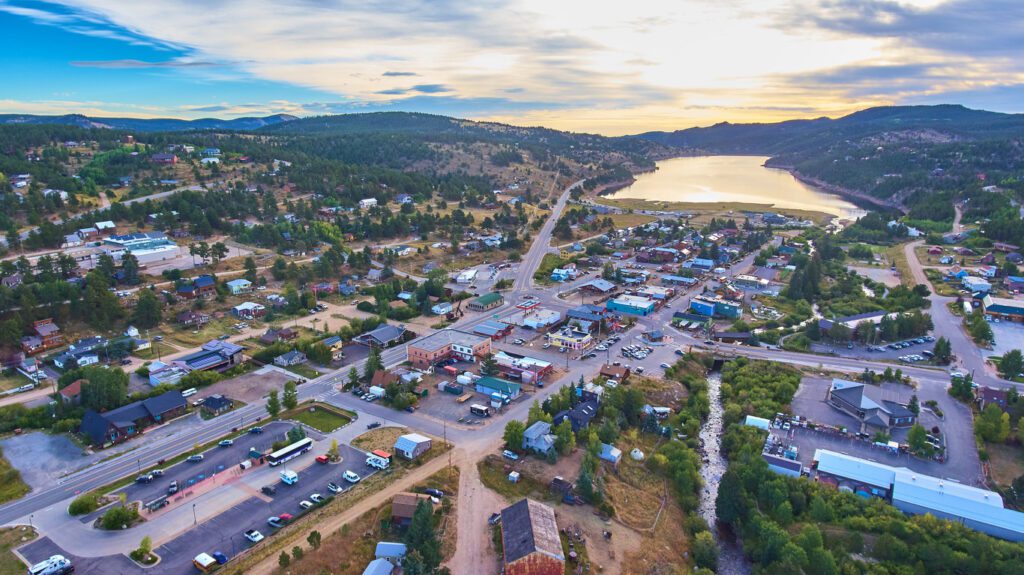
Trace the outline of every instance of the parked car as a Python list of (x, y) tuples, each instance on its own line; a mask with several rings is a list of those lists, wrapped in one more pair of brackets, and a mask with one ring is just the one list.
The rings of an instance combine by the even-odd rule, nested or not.
[(660, 366), (660, 368), (665, 369), (669, 369), (671, 366), (667, 363), (661, 363)]
[(307, 510), (313, 507), (314, 505), (313, 503), (307, 500), (303, 500), (299, 502), (299, 505), (303, 510)]
[(332, 493), (338, 493), (342, 491), (341, 487), (335, 483), (331, 482), (330, 481), (327, 485), (327, 489)]
[(501, 514), (496, 512), (497, 513), (492, 513), (488, 520), (489, 525), (493, 526), (498, 524), (501, 520)]
[(275, 495), (277, 490), (275, 485), (266, 485), (261, 488), (261, 492), (266, 495), (270, 496)]
[(350, 470), (346, 470), (343, 475), (343, 479), (349, 482), (354, 484), (359, 482), (362, 478), (357, 474)]
[(170, 484), (167, 489), (167, 494), (172, 495), (176, 494), (179, 490), (179, 485), (177, 480), (173, 480)]
[(256, 426), (249, 429), (249, 433), (252, 434), (259, 434), (263, 433), (263, 428), (259, 426)]
[(217, 563), (222, 565), (228, 563), (228, 557), (223, 552), (219, 551), (214, 551), (211, 555), (217, 562)]
[(154, 478), (152, 474), (147, 473), (139, 476), (135, 479), (136, 483), (148, 483), (152, 482)]
[(187, 461), (191, 463), (198, 463), (203, 461), (204, 459), (204, 455), (202, 454), (195, 454), (195, 455), (188, 456)]
[(150, 472), (152, 476), (157, 477), (161, 477), (165, 474), (163, 469), (155, 469)]
[(251, 529), (244, 532), (245, 537), (250, 541), (254, 543), (258, 543), (264, 539), (264, 537), (259, 531), (254, 529)]
[(232, 446), (234, 442), (233, 441), (232, 439), (224, 439), (218, 443), (218, 446), (223, 447), (228, 447)]
[(504, 450), (502, 454), (505, 458), (510, 460), (515, 461), (519, 459), (518, 455), (512, 451), (508, 450)]
[(314, 493), (309, 496), (309, 500), (313, 502), (318, 504), (322, 503), (326, 500), (325, 499), (321, 494), (318, 493)]
[(315, 459), (316, 462), (322, 464), (326, 464), (330, 461), (327, 455), (318, 455)]
[(438, 498), (442, 498), (445, 496), (444, 492), (438, 489), (432, 488), (425, 488), (423, 491), (424, 493)]
[(367, 425), (367, 429), (373, 429), (377, 428), (381, 426), (381, 424), (378, 420)]

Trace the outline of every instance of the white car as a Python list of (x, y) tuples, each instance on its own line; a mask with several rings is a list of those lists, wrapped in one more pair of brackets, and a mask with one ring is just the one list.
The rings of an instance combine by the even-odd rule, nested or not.
[(328, 490), (333, 493), (338, 493), (342, 491), (342, 488), (338, 485), (330, 481), (327, 485)]
[(314, 505), (313, 503), (307, 500), (303, 500), (301, 501), (300, 501), (299, 505), (302, 509), (307, 510), (313, 507)]
[(257, 543), (263, 540), (264, 537), (258, 530), (253, 529), (245, 531), (244, 535), (250, 542)]
[(320, 494), (318, 493), (314, 493), (309, 496), (309, 499), (313, 502), (319, 504), (319, 503), (323, 503), (325, 501), (324, 497)]
[(362, 479), (359, 475), (354, 472), (350, 470), (346, 470), (343, 475), (343, 479), (351, 483), (357, 483)]

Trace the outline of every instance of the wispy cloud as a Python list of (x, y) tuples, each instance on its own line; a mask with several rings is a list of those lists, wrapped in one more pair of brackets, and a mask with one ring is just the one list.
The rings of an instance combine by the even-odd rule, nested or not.
[(154, 62), (131, 59), (120, 59), (118, 60), (82, 61), (72, 61), (68, 64), (77, 67), (116, 69), (166, 68), (190, 68), (219, 66), (216, 63), (203, 61), (177, 60)]
[(413, 72), (393, 71), (384, 71), (381, 75), (385, 77), (401, 77), (416, 76), (419, 75)]

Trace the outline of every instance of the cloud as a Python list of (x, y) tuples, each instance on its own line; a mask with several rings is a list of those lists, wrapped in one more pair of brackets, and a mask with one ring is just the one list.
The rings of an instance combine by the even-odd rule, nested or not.
[(419, 75), (413, 72), (391, 71), (384, 71), (381, 75), (385, 77), (398, 77), (415, 76)]
[(76, 67), (83, 67), (113, 69), (167, 68), (184, 68), (217, 66), (218, 64), (212, 62), (181, 60), (175, 60), (158, 62), (154, 62), (131, 59), (121, 59), (119, 60), (83, 61), (71, 61), (69, 64)]

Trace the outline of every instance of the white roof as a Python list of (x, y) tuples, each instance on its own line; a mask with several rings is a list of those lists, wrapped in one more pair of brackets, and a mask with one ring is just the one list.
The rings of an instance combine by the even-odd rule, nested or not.
[(764, 430), (768, 430), (770, 426), (770, 421), (767, 419), (758, 417), (751, 415), (747, 415), (745, 419), (744, 425), (756, 427)]
[(911, 472), (904, 468), (896, 470), (894, 487), (892, 495), (894, 504), (903, 503), (931, 511), (940, 516), (950, 516), (1024, 535), (1024, 513), (1003, 508), (1002, 498), (994, 492)]
[(401, 435), (398, 441), (408, 441), (417, 444), (425, 443), (430, 441), (430, 438), (424, 436), (416, 433), (410, 433), (412, 434)]
[(817, 471), (826, 473), (888, 489), (892, 486), (895, 476), (895, 468), (886, 465), (873, 462), (822, 449), (815, 450), (814, 460), (818, 462)]

